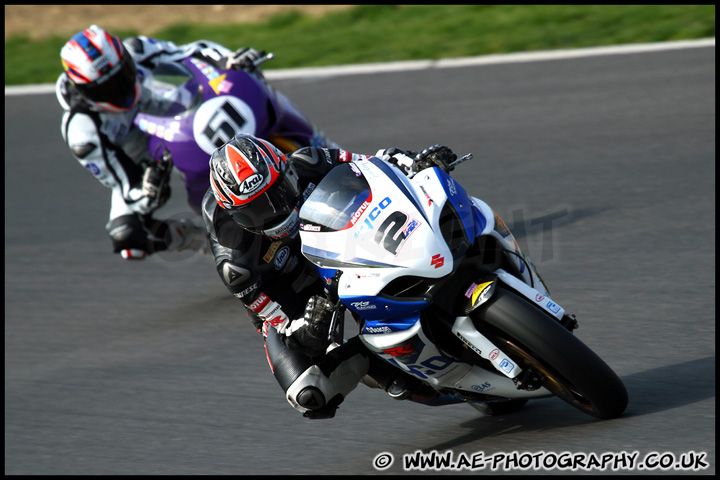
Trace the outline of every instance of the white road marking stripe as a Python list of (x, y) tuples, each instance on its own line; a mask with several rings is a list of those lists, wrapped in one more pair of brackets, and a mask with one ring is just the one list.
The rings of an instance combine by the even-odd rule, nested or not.
[[(354, 75), (387, 72), (419, 70), (426, 69), (451, 68), (471, 66), (542, 61), (610, 55), (640, 53), (690, 48), (715, 47), (715, 38), (695, 40), (635, 44), (616, 46), (512, 53), (508, 54), (494, 54), (471, 57), (451, 58), (435, 60), (420, 60), (319, 67), (267, 70), (263, 72), (268, 80), (279, 80), (305, 77)], [(43, 84), (39, 85), (5, 86), (5, 95), (25, 95), (54, 93), (55, 84)]]

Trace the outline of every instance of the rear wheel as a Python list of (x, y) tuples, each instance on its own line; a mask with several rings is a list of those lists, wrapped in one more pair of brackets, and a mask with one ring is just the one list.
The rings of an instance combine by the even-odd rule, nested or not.
[(491, 299), (473, 313), (475, 326), (523, 369), (535, 373), (539, 383), (551, 392), (579, 410), (600, 419), (614, 418), (622, 414), (628, 404), (627, 392), (623, 383), (608, 365), (580, 340), (549, 315), (514, 292), (503, 288), (498, 288)]

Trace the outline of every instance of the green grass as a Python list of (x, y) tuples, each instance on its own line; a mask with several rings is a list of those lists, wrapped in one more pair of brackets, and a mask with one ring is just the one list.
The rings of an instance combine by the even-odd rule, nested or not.
[[(274, 52), (276, 58), (264, 65), (266, 69), (470, 56), (486, 54), (706, 38), (715, 37), (715, 5), (545, 5), (529, 6), (507, 5), (432, 5), (428, 6), (362, 5), (349, 10), (330, 14), (316, 19), (294, 12), (280, 14), (263, 23), (216, 26), (186, 23), (174, 25), (152, 36), (181, 44), (200, 39), (214, 40), (232, 49), (247, 46)], [(5, 85), (12, 85), (54, 82), (61, 70), (59, 50), (68, 38), (56, 37), (31, 42), (26, 36), (15, 36), (5, 41)], [(114, 32), (123, 38), (144, 32), (127, 30)]]

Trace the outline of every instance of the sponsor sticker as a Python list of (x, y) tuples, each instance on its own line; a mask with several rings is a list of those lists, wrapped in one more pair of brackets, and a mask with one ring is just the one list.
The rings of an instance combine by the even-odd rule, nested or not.
[(389, 327), (388, 326), (384, 326), (376, 327), (366, 326), (363, 331), (363, 333), (372, 334), (392, 333), (393, 330)]
[(248, 195), (259, 189), (263, 185), (264, 177), (258, 173), (254, 173), (249, 176), (240, 182), (239, 191), (241, 195)]
[(482, 392), (492, 386), (489, 382), (485, 382), (480, 385), (471, 385), (471, 388), (479, 392)]
[(275, 255), (279, 247), (282, 243), (281, 241), (274, 241), (270, 246), (268, 250), (264, 256), (263, 255), (263, 259), (266, 263), (270, 263)]
[(456, 332), (456, 334), (465, 344), (479, 355), (482, 355), (482, 351), (477, 347), (469, 340), (463, 336), (460, 332)]
[(378, 206), (372, 209), (358, 230), (355, 234), (355, 238), (358, 238), (359, 236), (367, 231), (372, 231), (375, 227), (373, 223), (380, 215), (384, 209), (388, 207), (393, 201), (388, 197), (386, 197), (378, 203)]
[(275, 257), (274, 265), (276, 270), (280, 270), (284, 267), (288, 260), (290, 255), (290, 246), (285, 246), (278, 251)]
[(248, 305), (248, 308), (254, 312), (258, 313), (267, 305), (270, 300), (268, 296), (263, 293), (261, 293), (255, 301)]
[(310, 183), (303, 193), (303, 201), (307, 200), (307, 199), (314, 190), (316, 186), (314, 183)]
[(560, 311), (561, 307), (553, 302), (552, 301), (548, 301), (548, 302), (546, 305), (547, 308), (552, 312), (557, 314)]
[(372, 304), (368, 301), (360, 301), (356, 302), (351, 302), (350, 304), (354, 309), (359, 310), (372, 310), (377, 309), (376, 305)]
[(432, 256), (431, 261), (431, 265), (433, 265), (436, 269), (442, 267), (444, 264), (444, 257), (440, 255), (442, 254), (437, 254)]
[(500, 362), (499, 367), (500, 369), (507, 373), (510, 373), (515, 367), (515, 365), (507, 359), (504, 359)]
[(409, 342), (407, 345), (394, 347), (383, 350), (383, 353), (395, 357), (412, 354), (415, 351)]
[(477, 301), (477, 299), (485, 294), (489, 290), (491, 285), (492, 285), (493, 281), (491, 281), (478, 285), (473, 292), (471, 300), (473, 306)]
[(453, 196), (457, 195), (457, 190), (455, 181), (452, 178), (448, 178), (447, 181), (448, 190), (451, 196)]
[(240, 292), (235, 294), (238, 298), (242, 298), (256, 290), (259, 286), (261, 282), (257, 282), (255, 283), (244, 290)]
[(85, 168), (91, 172), (94, 176), (99, 176), (100, 174), (100, 170), (96, 164), (94, 163), (86, 163)]
[(402, 232), (405, 234), (406, 240), (421, 224), (422, 223), (415, 219), (412, 219)]
[(355, 225), (355, 224), (359, 219), (365, 211), (370, 204), (369, 202), (365, 201), (358, 209), (353, 215), (350, 220), (350, 224)]

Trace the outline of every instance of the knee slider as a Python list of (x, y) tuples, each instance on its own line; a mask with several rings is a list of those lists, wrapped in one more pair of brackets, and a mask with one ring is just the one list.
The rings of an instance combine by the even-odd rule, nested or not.
[(303, 412), (320, 410), (326, 408), (332, 415), (337, 407), (351, 391), (355, 388), (368, 371), (368, 360), (360, 353), (355, 355), (339, 363), (335, 369), (327, 374), (317, 365), (312, 365), (303, 372), (288, 388), (286, 392), (286, 397), (289, 403), (297, 410)]
[(147, 251), (147, 234), (140, 219), (134, 215), (124, 215), (114, 219), (108, 224), (106, 228), (113, 243), (114, 253), (119, 253), (124, 250), (136, 250)]

